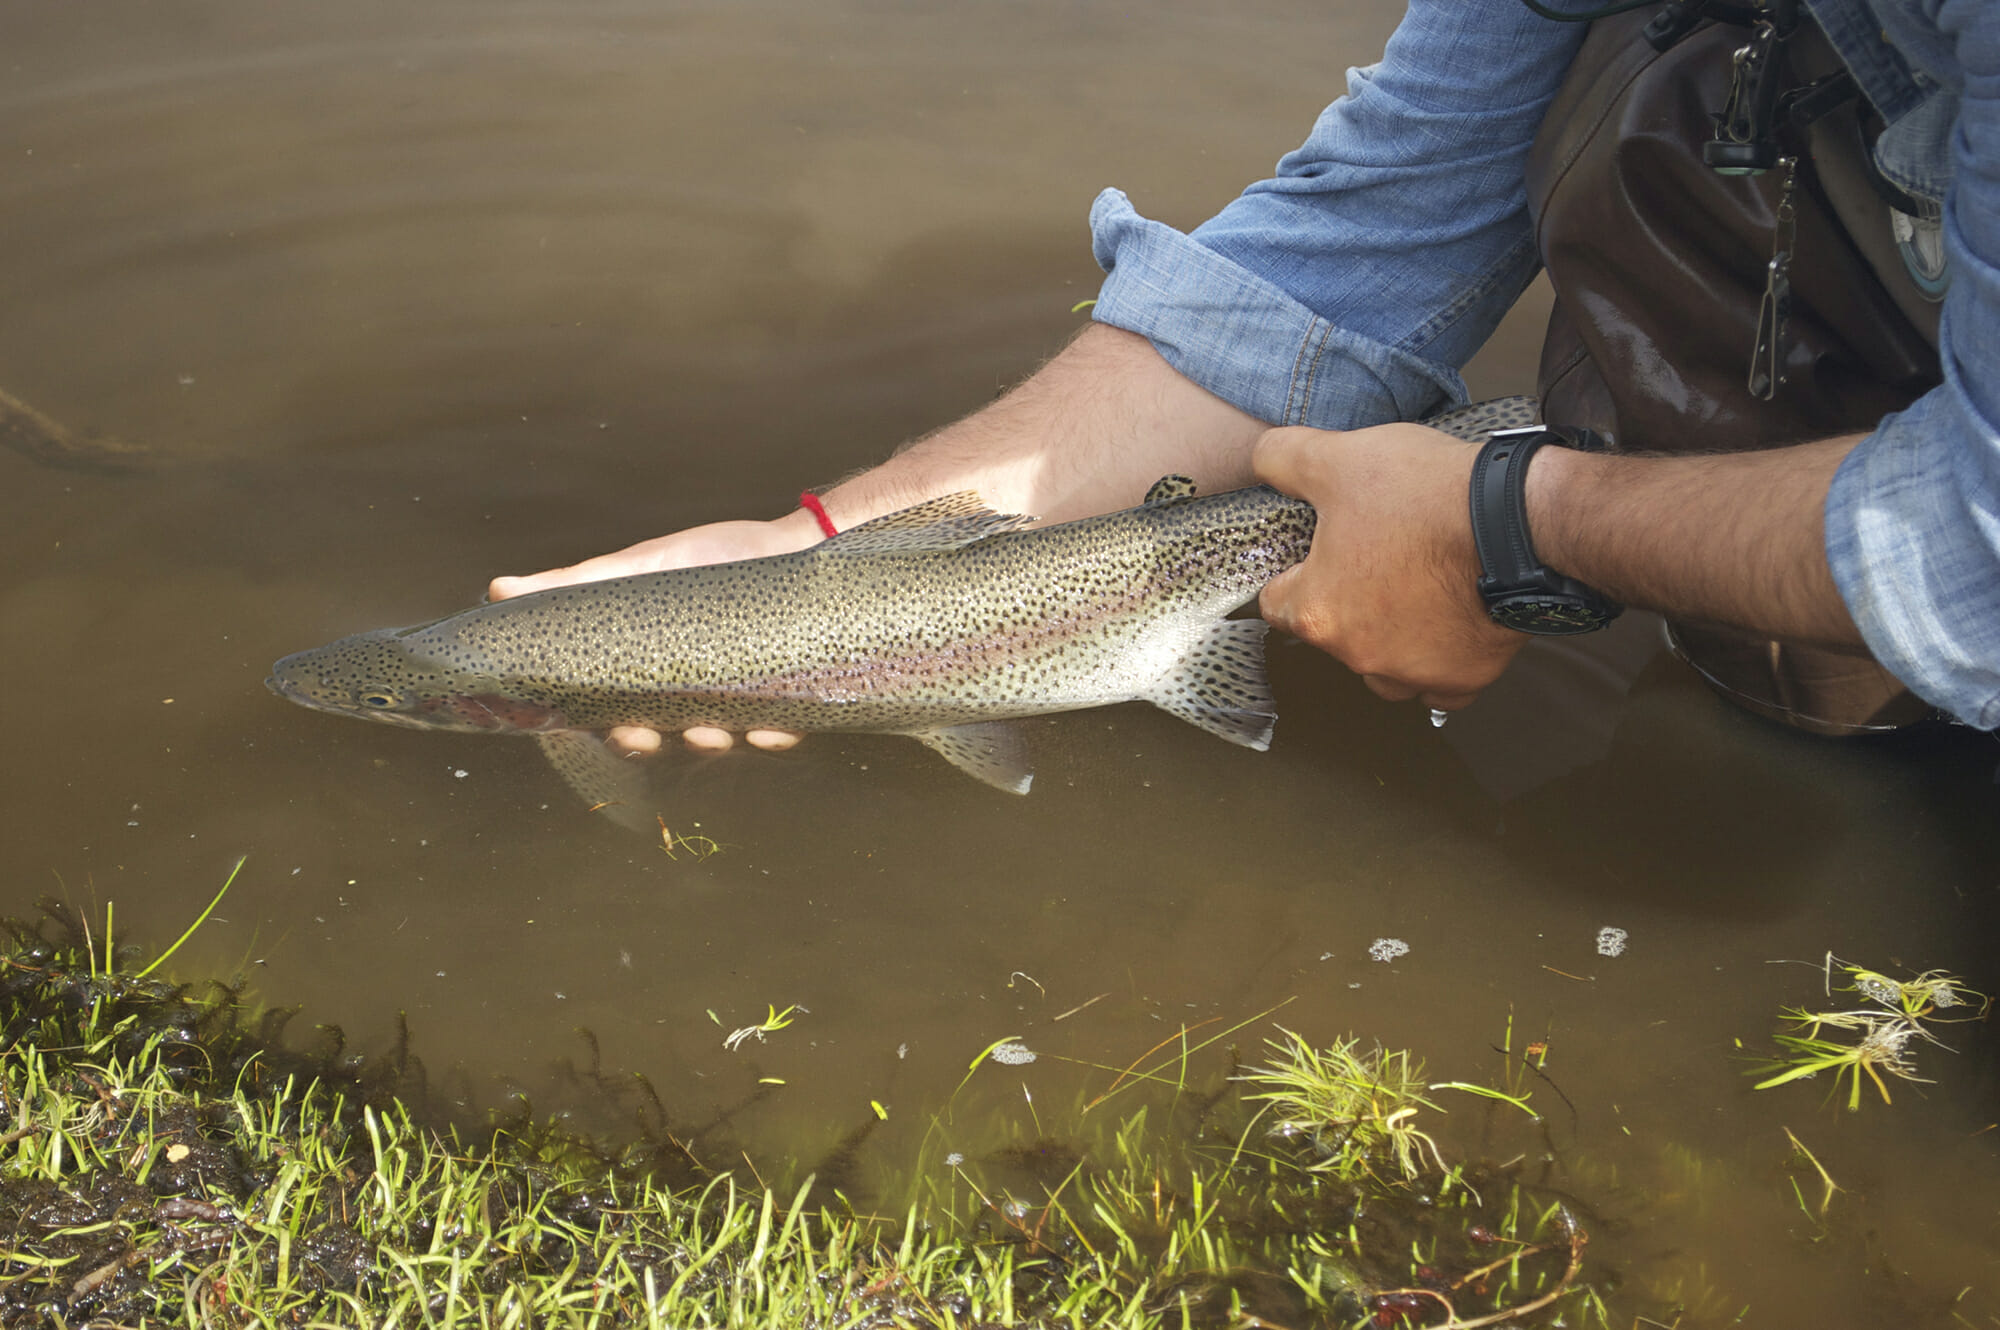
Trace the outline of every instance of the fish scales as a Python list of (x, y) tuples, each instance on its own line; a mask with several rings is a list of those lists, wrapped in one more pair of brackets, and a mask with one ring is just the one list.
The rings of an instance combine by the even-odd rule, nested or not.
[[(1028, 530), (1029, 518), (991, 513), (971, 494), (952, 495), (863, 524), (800, 553), (573, 585), (472, 608), (417, 627), (360, 634), (277, 662), (269, 686), (304, 706), (414, 727), (531, 734), (587, 801), (630, 808), (635, 766), (612, 759), (601, 735), (618, 725), (912, 734), (968, 772), (1001, 788), (1025, 793), (1031, 778), (1011, 719), (1144, 699), (1240, 745), (1266, 747), (1275, 715), (1264, 674), (1261, 620), (1225, 618), (1308, 553), (1316, 518), (1310, 505), (1262, 486), (1196, 498), (1191, 481), (1166, 477), (1132, 510)], [(1492, 408), (1480, 406), (1476, 425), (1493, 428)]]

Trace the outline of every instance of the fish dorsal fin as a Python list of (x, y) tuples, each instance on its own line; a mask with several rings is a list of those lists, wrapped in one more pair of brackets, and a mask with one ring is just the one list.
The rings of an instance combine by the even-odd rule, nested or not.
[(1019, 726), (1003, 721), (968, 723), (920, 733), (916, 737), (961, 770), (998, 789), (1011, 793), (1027, 794), (1033, 780)]
[(1235, 743), (1258, 750), (1268, 748), (1275, 721), (1275, 709), (1266, 674), (1263, 645), (1268, 625), (1260, 619), (1229, 619), (1215, 622), (1194, 642), (1170, 673), (1144, 697), (1155, 705), (1188, 722)]
[(1508, 396), (1490, 399), (1451, 409), (1424, 419), (1420, 423), (1462, 439), (1483, 443), (1493, 430), (1528, 427), (1541, 423), (1540, 402), (1532, 396)]
[(1178, 474), (1163, 476), (1148, 490), (1143, 500), (1143, 506), (1152, 507), (1190, 499), (1196, 496), (1196, 483), (1189, 477)]
[(973, 491), (960, 491), (873, 519), (832, 537), (815, 548), (818, 553), (835, 554), (946, 550), (958, 548), (988, 537), (1026, 527), (1039, 520), (1032, 516), (994, 513)]

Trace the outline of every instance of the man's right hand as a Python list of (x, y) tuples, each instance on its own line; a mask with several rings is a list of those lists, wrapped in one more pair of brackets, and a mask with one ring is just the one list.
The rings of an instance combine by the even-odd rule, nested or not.
[[(770, 521), (725, 521), (691, 528), (652, 539), (566, 567), (518, 577), (500, 576), (489, 583), (488, 600), (497, 601), (556, 587), (684, 567), (789, 553), (810, 547), (822, 538), (815, 518), (803, 509)], [(645, 726), (618, 726), (606, 735), (613, 745), (631, 754), (656, 752), (662, 745), (661, 734)], [(733, 746), (734, 737), (728, 730), (699, 725), (683, 732), (683, 741), (693, 750), (721, 753)], [(794, 746), (802, 736), (788, 731), (755, 729), (743, 736), (752, 746), (775, 752)]]

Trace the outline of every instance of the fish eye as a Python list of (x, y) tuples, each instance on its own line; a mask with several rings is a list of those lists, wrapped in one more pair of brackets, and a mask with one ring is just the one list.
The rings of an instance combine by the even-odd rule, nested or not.
[(398, 700), (395, 694), (387, 691), (378, 689), (365, 692), (358, 695), (358, 700), (365, 706), (376, 708), (386, 708), (395, 705)]

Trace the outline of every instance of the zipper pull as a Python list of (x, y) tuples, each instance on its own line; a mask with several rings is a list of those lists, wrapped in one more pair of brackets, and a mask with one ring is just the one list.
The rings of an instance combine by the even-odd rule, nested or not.
[(1789, 269), (1796, 239), (1795, 188), (1797, 159), (1786, 155), (1776, 164), (1784, 172), (1774, 225), (1773, 254), (1767, 265), (1767, 282), (1760, 302), (1758, 323), (1746, 386), (1751, 395), (1763, 401), (1774, 399), (1778, 386), (1784, 383), (1784, 338), (1790, 303)]
[(1731, 83), (1726, 102), (1721, 112), (1714, 113), (1715, 131), (1710, 141), (1702, 145), (1703, 162), (1722, 175), (1758, 175), (1779, 163), (1780, 96), (1786, 73), (1782, 49), (1799, 26), (1798, 0), (1767, 0), (1759, 6), (1749, 39), (1732, 53)]

